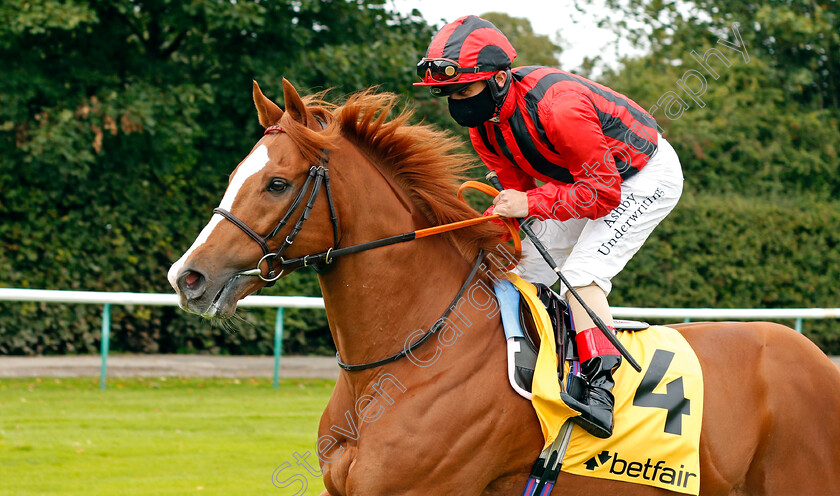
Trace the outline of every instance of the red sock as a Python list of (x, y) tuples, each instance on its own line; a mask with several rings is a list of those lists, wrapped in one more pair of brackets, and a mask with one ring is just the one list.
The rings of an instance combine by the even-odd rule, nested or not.
[[(604, 334), (596, 326), (577, 333), (575, 338), (578, 349), (579, 361), (582, 363), (596, 356), (611, 355), (619, 355), (620, 353)], [(611, 332), (615, 333), (614, 327), (607, 327)]]

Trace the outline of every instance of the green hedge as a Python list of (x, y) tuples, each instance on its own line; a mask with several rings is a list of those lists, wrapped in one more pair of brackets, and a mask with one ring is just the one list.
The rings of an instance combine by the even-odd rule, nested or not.
[[(840, 239), (840, 209), (837, 205), (782, 198), (777, 200), (686, 194), (674, 212), (659, 226), (645, 246), (616, 279), (610, 301), (615, 306), (747, 308), (836, 307), (840, 298), (840, 257), (836, 249)], [(92, 255), (85, 239), (69, 228), (51, 231), (34, 229), (21, 238), (23, 246), (12, 246), (0, 255), (0, 268), (10, 276), (11, 286), (26, 287), (34, 272), (47, 288), (134, 291), (167, 291), (165, 273), (170, 262), (179, 256), (205, 219), (190, 219), (169, 228), (147, 216), (143, 221), (129, 216), (121, 222), (119, 213), (96, 217), (84, 209), (58, 225), (71, 225), (83, 233), (109, 230), (99, 237), (100, 253)], [(200, 352), (242, 354), (268, 354), (272, 351), (274, 314), (273, 310), (246, 309), (233, 332), (169, 307), (113, 307), (112, 350), (130, 352)], [(34, 354), (87, 353), (98, 351), (101, 308), (95, 306), (24, 303), (0, 304), (0, 354)], [(333, 349), (324, 311), (286, 310), (285, 353), (328, 353)], [(805, 321), (804, 332), (827, 352), (840, 355), (840, 325), (837, 321)], [(317, 280), (312, 272), (301, 271), (292, 275), (266, 294), (319, 295)], [(8, 239), (29, 222), (37, 223), (36, 215), (24, 222), (0, 224), (0, 237)], [(179, 229), (186, 234), (173, 238), (170, 229)], [(16, 267), (28, 269), (26, 278)]]
[[(330, 87), (335, 97), (377, 84), (385, 90), (415, 95), (413, 67), (434, 32), (419, 15), (406, 16), (386, 9), (385, 0), (321, 2), (274, 1), (194, 2), (163, 0), (150, 3), (39, 0), (23, 1), (0, 2), (0, 116), (0, 285), (7, 287), (143, 292), (169, 292), (165, 271), (193, 241), (223, 194), (229, 173), (262, 135), (251, 96), (252, 80), (259, 80), (266, 94), (283, 104), (281, 77), (288, 77), (304, 95)], [(199, 351), (254, 354), (271, 352), (274, 312), (250, 310), (231, 333), (172, 308), (113, 307), (114, 350), (153, 352)], [(97, 351), (101, 309), (92, 306), (0, 303), (0, 354), (81, 353)], [(288, 352), (324, 352), (329, 342), (324, 312), (288, 311)], [(317, 279), (308, 273), (292, 277), (272, 289), (273, 294), (319, 295)], [(445, 108), (427, 92), (418, 98), (431, 122), (443, 121)]]
[[(610, 303), (616, 306), (663, 307), (761, 308), (818, 307), (838, 307), (840, 302), (840, 255), (837, 250), (839, 240), (840, 210), (837, 203), (820, 203), (801, 198), (758, 199), (731, 195), (721, 196), (686, 194), (672, 213), (656, 230), (643, 248), (614, 280)], [(802, 331), (827, 352), (840, 355), (840, 323), (834, 320), (805, 320)], [(792, 327), (792, 321), (781, 322)]]
[[(0, 203), (4, 218), (0, 225), (0, 279), (5, 287), (77, 290), (143, 292), (173, 292), (165, 276), (169, 267), (187, 249), (211, 215), (211, 209), (223, 195), (230, 167), (219, 171), (205, 165), (176, 171), (163, 180), (150, 167), (116, 167), (97, 160), (85, 170), (32, 172), (25, 167), (15, 171), (22, 180), (4, 188)], [(211, 326), (210, 322), (187, 314), (174, 307), (112, 307), (112, 349), (119, 351), (174, 353), (199, 351), (212, 353), (263, 354), (272, 352), (274, 313), (270, 310), (247, 309), (233, 325), (237, 332)], [(98, 352), (102, 308), (90, 305), (64, 305), (33, 303), (1, 303), (0, 308), (0, 354), (53, 354)], [(329, 342), (324, 311), (287, 311), (290, 335), (286, 347), (292, 352), (322, 351), (319, 344)], [(264, 294), (319, 295), (318, 283), (313, 274), (301, 272)], [(322, 330), (304, 334), (303, 330)]]

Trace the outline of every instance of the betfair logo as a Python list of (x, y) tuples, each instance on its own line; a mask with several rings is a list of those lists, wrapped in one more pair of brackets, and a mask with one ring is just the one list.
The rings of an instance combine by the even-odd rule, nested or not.
[(654, 464), (649, 457), (645, 463), (634, 461), (627, 461), (619, 457), (618, 453), (611, 453), (605, 450), (591, 458), (584, 464), (587, 470), (593, 471), (602, 467), (608, 467), (611, 474), (634, 478), (640, 478), (650, 481), (657, 481), (661, 483), (683, 488), (687, 486), (692, 477), (697, 477), (697, 474), (686, 471), (684, 465), (680, 465), (679, 470), (665, 466), (666, 461), (660, 460)]
[(609, 451), (605, 450), (599, 454), (595, 456), (590, 459), (584, 464), (587, 470), (593, 471), (597, 468), (604, 463), (609, 460), (610, 456)]

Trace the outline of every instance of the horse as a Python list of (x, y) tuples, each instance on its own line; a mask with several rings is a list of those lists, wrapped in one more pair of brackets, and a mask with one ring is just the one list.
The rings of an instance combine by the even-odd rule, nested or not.
[[(343, 368), (319, 424), (317, 451), (327, 495), (520, 495), (544, 440), (531, 404), (515, 394), (507, 383), (505, 347), (499, 315), (493, 309), (491, 284), (495, 273), (511, 253), (499, 242), (500, 227), (487, 223), (420, 239), (398, 234), (475, 217), (479, 214), (453, 194), (471, 158), (457, 151), (460, 141), (426, 124), (411, 124), (411, 110), (396, 111), (398, 100), (394, 94), (367, 90), (349, 96), (342, 105), (326, 103), (321, 95), (301, 96), (292, 84), (283, 79), (285, 110), (265, 96), (254, 81), (253, 95), (259, 121), (267, 132), (232, 173), (220, 205), (188, 251), (171, 268), (168, 276), (183, 309), (212, 319), (227, 319), (235, 313), (237, 301), (296, 269), (312, 266), (317, 270), (331, 332)], [(767, 322), (674, 324), (696, 353), (703, 371), (705, 395), (700, 443), (700, 495), (797, 495), (840, 494), (840, 371), (811, 341), (785, 326)], [(565, 495), (619, 494), (634, 495), (665, 494), (665, 489), (560, 473), (555, 486)]]

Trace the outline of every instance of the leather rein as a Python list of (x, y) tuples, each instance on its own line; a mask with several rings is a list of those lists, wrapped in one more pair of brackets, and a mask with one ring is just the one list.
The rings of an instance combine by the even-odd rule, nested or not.
[[(286, 213), (271, 232), (262, 236), (229, 211), (221, 208), (216, 208), (212, 211), (230, 221), (258, 244), (263, 252), (263, 256), (257, 263), (255, 268), (242, 271), (237, 275), (259, 277), (269, 288), (288, 270), (311, 266), (319, 271), (339, 257), (381, 247), (409, 241), (502, 218), (497, 215), (480, 217), (405, 233), (338, 249), (338, 220), (329, 181), (328, 166), (329, 150), (324, 150), (319, 164), (311, 166), (307, 178)], [(308, 218), (322, 187), (325, 191), (333, 230), (333, 246), (323, 252), (285, 260), (283, 255), (292, 244)], [(353, 365), (343, 362), (337, 351), (336, 358), (339, 366), (346, 371), (358, 371), (377, 367), (403, 358), (421, 346), (444, 325), (445, 321), (476, 275), (484, 256), (485, 251), (481, 250), (469, 275), (450, 305), (446, 309), (441, 317), (418, 339), (410, 346), (384, 359), (366, 363)], [(267, 242), (277, 235), (299, 208), (311, 184), (312, 188), (301, 215), (277, 250), (271, 251)], [(468, 181), (459, 192), (459, 198), (464, 187), (479, 189), (489, 194), (486, 184)], [(507, 222), (505, 224), (512, 233), (517, 253), (521, 250), (515, 226)], [(264, 135), (276, 132), (285, 132), (281, 126), (275, 125), (265, 129)], [(261, 266), (265, 261), (269, 272), (264, 276)], [(327, 125), (318, 119), (322, 126)]]

